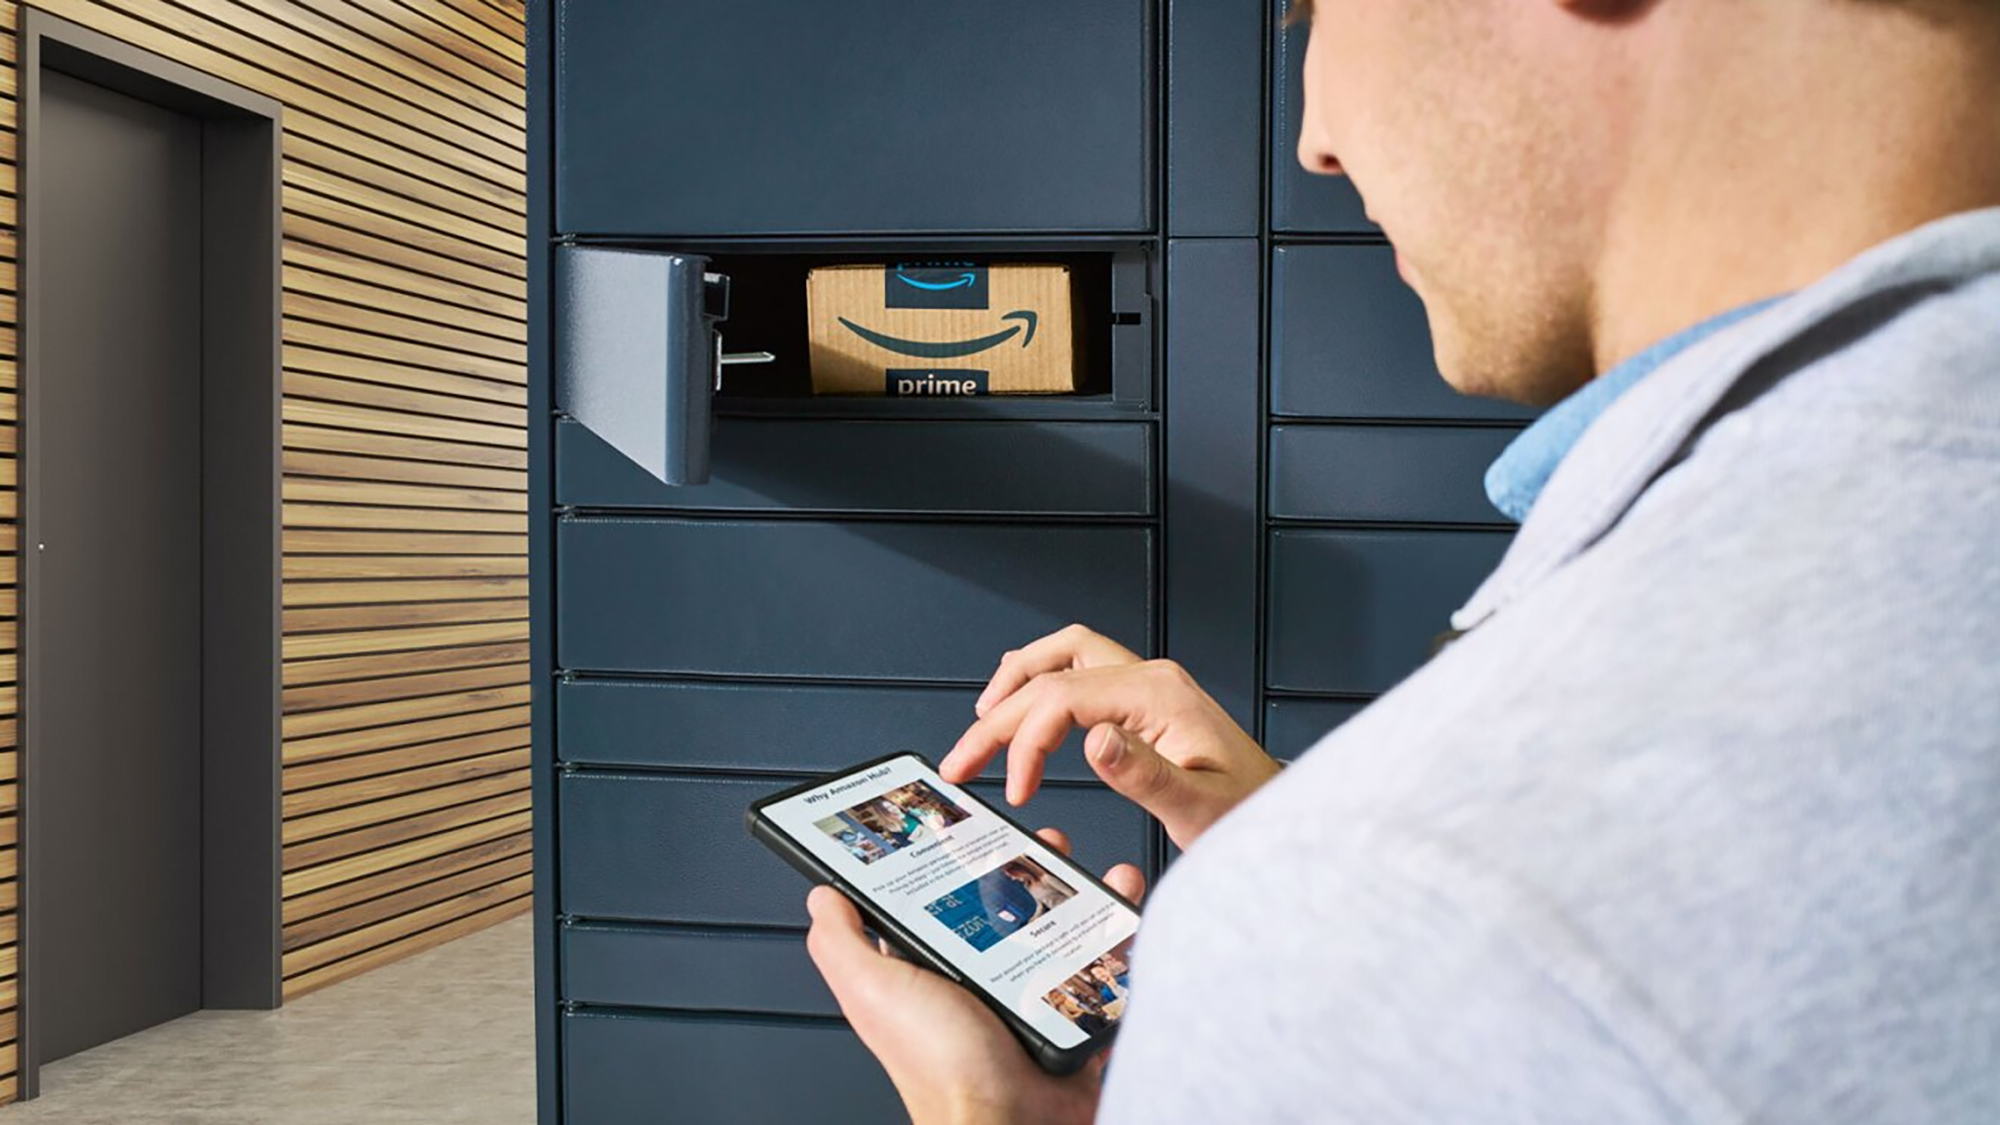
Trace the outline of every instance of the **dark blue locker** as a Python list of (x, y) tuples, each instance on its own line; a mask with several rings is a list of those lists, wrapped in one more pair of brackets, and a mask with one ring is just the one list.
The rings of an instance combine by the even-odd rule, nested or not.
[(1426, 659), (1433, 639), (1448, 628), (1450, 616), (1497, 564), (1511, 537), (1502, 531), (1460, 531), (1342, 530), (1293, 528), (1271, 532), (1267, 613), (1268, 686), (1279, 689), (1339, 693), (1377, 693), (1388, 689)]
[(1333, 730), (1363, 709), (1367, 704), (1357, 700), (1340, 700), (1293, 697), (1268, 699), (1265, 710), (1263, 744), (1268, 753), (1285, 760), (1295, 759)]
[[(805, 881), (743, 833), (746, 803), (801, 776), (901, 748), (938, 756), (971, 722), (971, 703), (1004, 651), (1075, 620), (1185, 664), (1280, 756), (1295, 756), (1407, 672), (1509, 540), (1476, 486), (1485, 463), (1530, 412), (1456, 397), (1436, 374), (1423, 314), (1345, 181), (1309, 176), (1295, 165), (1301, 32), (1276, 29), (1285, 0), (1130, 0), (993, 9), (793, 0), (762, 4), (530, 0), (529, 31), (531, 608), (537, 815), (537, 1002), (543, 1122), (902, 1120), (894, 1089), (843, 1023), (803, 949)], [(1105, 333), (1084, 396), (953, 401), (813, 399), (798, 369), (734, 369), (715, 398), (714, 329), (751, 351), (797, 332), (803, 262), (1006, 251), (1110, 261)], [(1021, 821), (1064, 827), (1091, 869), (1164, 858), (1159, 827), (1091, 779), (1074, 733)], [(553, 287), (563, 257), (624, 264), (640, 283)], [(1346, 243), (1273, 245), (1270, 235), (1354, 234)]]
[(1109, 527), (608, 518), (562, 519), (558, 528), (557, 658), (565, 669), (985, 682), (1001, 653), (1075, 621), (1085, 621), (1137, 651), (1150, 652), (1153, 533), (1144, 527)]
[(1274, 415), (1333, 418), (1474, 419), (1522, 420), (1533, 414), (1522, 407), (1456, 394), (1437, 371), (1425, 310), (1419, 298), (1399, 279), (1389, 247), (1352, 245), (1287, 245), (1272, 250), (1270, 352), (1271, 411)]
[[(563, 762), (601, 766), (675, 767), (812, 773), (835, 770), (903, 747), (935, 760), (949, 750), (972, 722), (979, 688), (954, 686), (577, 679), (556, 685), (557, 736)], [(1055, 779), (1095, 780), (1081, 752), (1082, 732), (1078, 731), (1046, 763), (1046, 775)], [(1004, 776), (1003, 758), (989, 766), (987, 776)]]
[(701, 484), (709, 477), (712, 401), (721, 363), (718, 324), (727, 314), (727, 280), (709, 270), (707, 258), (697, 255), (600, 247), (563, 246), (554, 253), (553, 290), (559, 324), (555, 353), (556, 406), (617, 450), (633, 470), (663, 485)]
[(675, 3), (558, 0), (555, 200), (558, 231), (586, 235), (700, 235), (1144, 231), (1153, 225), (1156, 25), (1153, 0), (1042, 0), (1026, 4), (913, 4), (890, 0), (683, 0)]
[(839, 1016), (838, 1006), (808, 957), (802, 932), (779, 930), (731, 930), (723, 928), (577, 922), (562, 928), (562, 961), (566, 995), (577, 1003), (716, 1011), (742, 1011), (811, 1016)]
[(1142, 516), (1152, 514), (1152, 425), (1145, 423), (961, 421), (946, 425), (890, 420), (830, 421), (726, 418), (719, 421), (712, 439), (710, 481), (703, 485), (668, 486), (579, 423), (565, 422), (556, 426), (557, 501), (578, 506), (631, 507), (655, 506), (723, 511), (822, 511), (879, 513), (987, 513)]
[(889, 1123), (909, 1120), (884, 1071), (843, 1023), (830, 1020), (790, 1020), (766, 1017), (607, 1013), (587, 1010), (568, 1014), (562, 1022), (565, 1122), (569, 1125), (662, 1125), (666, 1123), (765, 1125), (843, 1122)]
[(1485, 469), (1516, 435), (1513, 429), (1416, 426), (1352, 426), (1295, 423), (1273, 426), (1270, 437), (1269, 488), (1270, 515), (1283, 518), (1364, 521), (1416, 521), (1487, 524), (1508, 522), (1489, 502), (1482, 485)]

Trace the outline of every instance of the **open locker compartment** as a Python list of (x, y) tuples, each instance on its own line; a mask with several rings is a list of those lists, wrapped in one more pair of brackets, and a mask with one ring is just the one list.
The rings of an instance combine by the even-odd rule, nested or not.
[[(805, 398), (826, 402), (841, 397), (879, 407), (900, 407), (916, 400), (873, 396), (815, 395), (810, 369), (807, 278), (813, 269), (836, 265), (887, 265), (949, 258), (946, 254), (890, 253), (845, 254), (737, 253), (714, 255), (710, 268), (731, 278), (731, 317), (722, 328), (729, 352), (769, 352), (773, 362), (725, 366), (717, 402), (720, 409)], [(1150, 322), (1145, 249), (1049, 252), (1032, 250), (954, 255), (981, 265), (1019, 263), (1064, 265), (1070, 272), (1076, 389), (1055, 395), (990, 395), (996, 403), (1022, 402), (1034, 397), (1078, 400), (1091, 405), (1143, 409), (1150, 403)]]
[[(707, 479), (708, 437), (714, 414), (827, 417), (1137, 420), (1153, 416), (1154, 388), (1156, 256), (1149, 241), (1049, 245), (785, 246), (762, 247), (565, 242), (557, 246), (555, 278), (556, 410), (586, 425), (666, 484), (701, 483)], [(1071, 271), (1076, 385), (1074, 392), (938, 398), (815, 394), (811, 376), (806, 277), (820, 266), (900, 263), (940, 259), (1059, 264)]]

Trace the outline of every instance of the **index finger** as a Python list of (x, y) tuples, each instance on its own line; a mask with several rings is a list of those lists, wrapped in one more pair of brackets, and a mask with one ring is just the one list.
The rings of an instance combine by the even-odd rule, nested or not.
[(1104, 721), (1130, 726), (1134, 708), (1141, 705), (1143, 690), (1143, 665), (1125, 665), (1043, 675), (993, 708), (988, 714), (973, 723), (939, 764), (939, 773), (949, 781), (962, 782), (976, 776), (1004, 746), (1009, 749), (1009, 801), (1018, 804), (1030, 797), (1040, 780), (1040, 762), (1060, 746), (1072, 726), (1088, 727)]
[(1097, 666), (1115, 662), (1136, 662), (1139, 658), (1121, 645), (1079, 624), (1071, 624), (1003, 655), (995, 672), (974, 704), (975, 714), (983, 716), (994, 706), (1043, 673)]
[(1009, 696), (972, 723), (938, 765), (938, 771), (946, 780), (961, 783), (977, 776), (1014, 735), (1021, 720), (1036, 699), (1050, 691), (1060, 672), (1039, 678)]

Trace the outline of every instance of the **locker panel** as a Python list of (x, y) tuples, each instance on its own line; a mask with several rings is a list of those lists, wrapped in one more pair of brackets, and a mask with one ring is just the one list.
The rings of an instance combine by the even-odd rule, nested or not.
[(562, 928), (564, 999), (580, 1003), (838, 1017), (838, 1006), (807, 954), (802, 932), (669, 929), (584, 923)]
[[(562, 762), (607, 766), (665, 766), (814, 773), (834, 770), (868, 758), (906, 748), (935, 760), (948, 750), (971, 724), (979, 688), (970, 687), (679, 682), (623, 679), (580, 679), (557, 684), (557, 734)], [(1046, 775), (1056, 779), (1095, 780), (1081, 752), (1083, 734), (1078, 730), (1046, 761)], [(1004, 776), (1004, 758), (988, 767), (988, 776)]]
[(1167, 0), (1168, 38), (1168, 131), (1166, 183), (1170, 236), (1257, 236), (1260, 227), (1261, 155), (1266, 0)]
[(707, 4), (561, 0), (558, 13), (555, 179), (557, 230), (577, 234), (735, 235), (817, 233), (1141, 231), (1153, 222), (1155, 0), (1100, 0), (1087, 4), (913, 6), (893, 0), (769, 0), (763, 3)]
[(1367, 706), (1365, 702), (1285, 697), (1268, 700), (1265, 707), (1264, 746), (1272, 756), (1287, 760), (1295, 759), (1326, 735)]
[(1433, 639), (1449, 626), (1449, 618), (1498, 562), (1511, 537), (1499, 531), (1369, 531), (1282, 529), (1271, 532), (1267, 615), (1268, 685), (1276, 689), (1338, 693), (1380, 693), (1426, 660)]
[(1273, 517), (1334, 520), (1499, 523), (1508, 521), (1489, 502), (1483, 486), (1485, 470), (1518, 433), (1512, 429), (1411, 426), (1340, 426), (1285, 424), (1271, 428), (1269, 467), (1269, 506)]
[(1261, 248), (1254, 239), (1176, 239), (1169, 243), (1170, 304), (1167, 382), (1172, 409), (1166, 419), (1166, 505), (1170, 516), (1164, 527), (1167, 576), (1164, 609), (1172, 656), (1184, 666), (1238, 723), (1247, 727), (1255, 720), (1258, 674), (1257, 603), (1262, 520), (1258, 507), (1259, 439), (1263, 424), (1258, 351)]
[(962, 525), (868, 522), (573, 518), (560, 521), (557, 533), (557, 658), (565, 669), (984, 682), (1003, 652), (1075, 621), (1085, 622), (1142, 653), (1151, 652), (1152, 531), (1141, 527)]
[(823, 421), (726, 418), (717, 422), (711, 445), (710, 479), (707, 484), (675, 487), (664, 484), (581, 425), (565, 422), (556, 427), (556, 489), (558, 503), (608, 507), (654, 506), (735, 511), (808, 511), (1149, 515), (1152, 511), (1152, 425), (1144, 423)]
[(556, 336), (556, 404), (632, 474), (662, 487), (705, 483), (710, 472), (712, 403), (719, 351), (718, 323), (727, 316), (727, 283), (709, 270), (709, 260), (703, 256), (597, 247), (562, 246), (555, 252), (554, 297), (561, 329)]
[(648, 1015), (578, 1011), (562, 1017), (565, 1125), (658, 1125), (662, 1122), (908, 1122), (901, 1103), (881, 1066), (843, 1023), (734, 1017)]

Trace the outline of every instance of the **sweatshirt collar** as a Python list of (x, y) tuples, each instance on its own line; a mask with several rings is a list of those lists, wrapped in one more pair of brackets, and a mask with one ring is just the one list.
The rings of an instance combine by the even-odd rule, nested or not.
[(1833, 352), (1856, 331), (1850, 312), (1877, 322), (1936, 288), (2000, 269), (2000, 207), (1941, 218), (1867, 250), (1817, 282), (1678, 351), (1608, 405), (1555, 467), (1500, 565), (1451, 618), (1455, 630), (1470, 630), (1602, 539), (1662, 472), (1687, 451), (1711, 421), (1745, 402), (1815, 352)]
[(1524, 520), (1557, 467), (1590, 426), (1625, 391), (1682, 352), (1702, 340), (1758, 312), (1780, 299), (1773, 297), (1730, 309), (1666, 337), (1593, 379), (1546, 412), (1512, 440), (1486, 472), (1484, 482), (1488, 498), (1501, 513), (1518, 522)]

